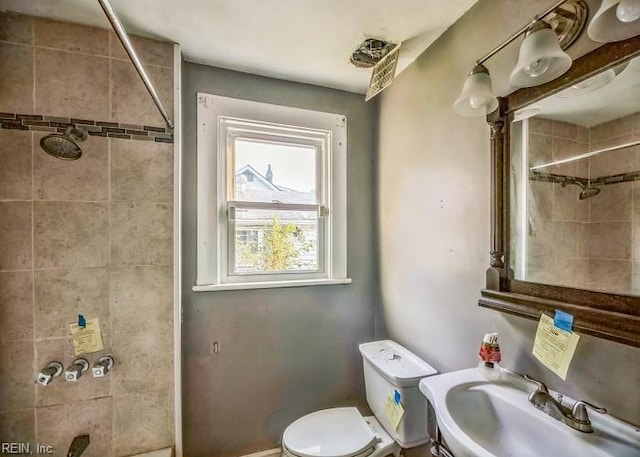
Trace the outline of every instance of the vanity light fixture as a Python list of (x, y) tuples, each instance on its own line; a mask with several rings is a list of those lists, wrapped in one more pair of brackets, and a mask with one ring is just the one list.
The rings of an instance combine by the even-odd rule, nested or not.
[(530, 87), (539, 85), (553, 80), (560, 76), (570, 69), (573, 60), (561, 48), (556, 34), (548, 23), (541, 21), (536, 21), (527, 31), (520, 48), (518, 61), (510, 77), (510, 83), (516, 87)]
[(486, 55), (479, 59), (464, 84), (462, 94), (454, 104), (454, 110), (459, 114), (465, 116), (480, 116), (488, 114), (497, 108), (498, 102), (491, 88), (491, 82), (488, 71), (483, 64), (489, 59), (523, 34), (525, 38), (521, 46), (517, 65), (511, 74), (510, 83), (517, 87), (531, 87), (551, 81), (568, 71), (572, 63), (571, 59), (563, 50), (569, 47), (581, 33), (588, 18), (588, 8), (584, 0), (561, 0), (535, 17), (531, 21)]
[(478, 64), (473, 69), (465, 81), (461, 95), (454, 104), (454, 110), (459, 114), (465, 116), (480, 116), (489, 114), (497, 108), (498, 104), (497, 98), (493, 92), (491, 80), (488, 70), (484, 65)]
[(601, 6), (594, 16), (587, 30), (588, 35), (593, 41), (602, 42), (618, 41), (630, 38), (640, 33), (640, 0), (602, 0)]

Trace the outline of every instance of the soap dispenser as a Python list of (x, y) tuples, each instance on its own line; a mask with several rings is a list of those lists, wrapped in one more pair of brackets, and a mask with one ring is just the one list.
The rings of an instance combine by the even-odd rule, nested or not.
[(497, 333), (488, 333), (483, 337), (478, 355), (480, 359), (478, 366), (478, 368), (485, 378), (492, 381), (498, 380), (501, 376), (500, 364), (501, 356)]

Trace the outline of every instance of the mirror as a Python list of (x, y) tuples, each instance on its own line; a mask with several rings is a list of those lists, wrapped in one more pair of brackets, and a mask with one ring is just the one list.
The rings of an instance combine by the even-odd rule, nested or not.
[(487, 117), (491, 130), (492, 154), (492, 238), (491, 263), (487, 273), (487, 284), (478, 303), (483, 306), (538, 320), (540, 313), (560, 309), (574, 314), (576, 330), (640, 347), (640, 36), (628, 40), (607, 44), (575, 61), (571, 71), (561, 78), (541, 86), (519, 90), (500, 100), (499, 109)]
[(636, 57), (515, 112), (509, 126), (510, 134), (510, 265), (515, 279), (539, 283), (629, 295), (640, 295), (640, 186), (636, 181), (640, 180), (640, 58)]

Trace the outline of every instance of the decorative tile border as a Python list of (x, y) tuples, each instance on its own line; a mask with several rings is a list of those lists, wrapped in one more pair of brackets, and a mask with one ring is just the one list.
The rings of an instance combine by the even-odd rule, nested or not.
[(593, 187), (629, 182), (640, 180), (640, 171), (635, 171), (606, 176), (590, 179), (572, 176), (549, 173), (545, 173), (534, 171), (529, 172), (529, 179), (534, 181), (571, 184), (580, 183), (585, 185), (589, 185)]
[(163, 127), (147, 126), (72, 118), (28, 114), (8, 113), (0, 113), (0, 128), (6, 129), (64, 133), (68, 127), (85, 129), (90, 136), (95, 136), (124, 139), (151, 141), (163, 143), (174, 143), (174, 136), (171, 130)]

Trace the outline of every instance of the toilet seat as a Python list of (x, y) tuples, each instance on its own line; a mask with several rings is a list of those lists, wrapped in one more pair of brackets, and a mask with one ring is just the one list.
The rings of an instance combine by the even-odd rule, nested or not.
[(374, 450), (376, 443), (380, 440), (380, 436), (374, 433), (363, 417), (355, 407), (345, 407), (322, 410), (308, 414), (291, 423), (284, 432), (282, 440), (283, 451), (297, 457), (364, 457), (370, 455)]

